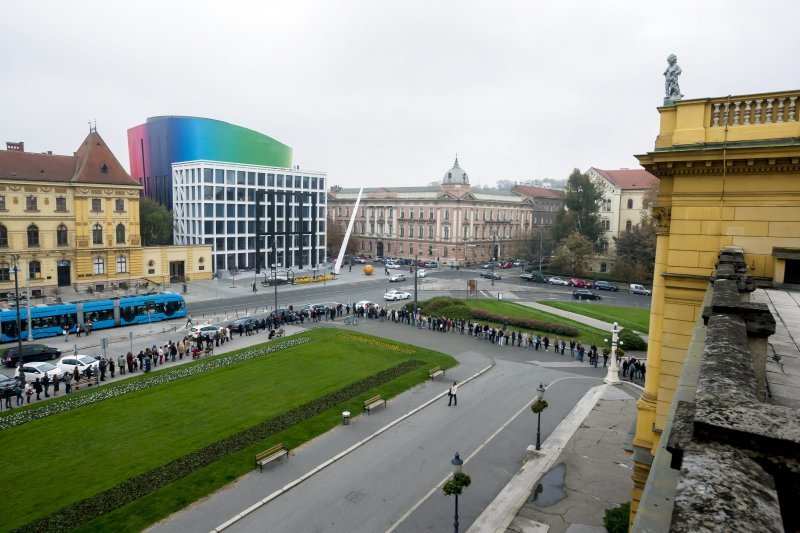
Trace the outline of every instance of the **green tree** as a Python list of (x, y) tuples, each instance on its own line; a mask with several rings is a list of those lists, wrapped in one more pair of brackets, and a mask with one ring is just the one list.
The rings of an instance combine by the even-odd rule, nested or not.
[(556, 215), (551, 231), (554, 239), (559, 242), (565, 239), (576, 231), (588, 238), (595, 250), (599, 250), (604, 238), (601, 220), (599, 213), (602, 194), (595, 186), (587, 175), (574, 168), (568, 180), (565, 192), (564, 208)]
[(625, 279), (629, 281), (651, 281), (654, 269), (656, 242), (656, 229), (655, 222), (650, 215), (650, 208), (656, 203), (658, 192), (657, 186), (647, 192), (643, 201), (644, 212), (640, 224), (633, 226), (631, 230), (622, 232), (618, 237), (614, 237), (616, 260), (611, 273), (619, 279)]
[(558, 271), (563, 271), (573, 275), (581, 275), (585, 270), (587, 265), (588, 259), (594, 255), (594, 245), (588, 238), (577, 231), (575, 231), (560, 243), (551, 267)]
[(142, 242), (144, 246), (161, 245), (171, 245), (173, 242), (173, 216), (171, 211), (157, 202), (149, 198), (142, 198), (140, 202), (140, 221)]

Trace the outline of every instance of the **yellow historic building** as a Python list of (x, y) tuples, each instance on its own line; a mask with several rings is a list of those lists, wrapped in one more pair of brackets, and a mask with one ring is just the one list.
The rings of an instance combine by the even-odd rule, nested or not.
[(741, 96), (685, 100), (660, 108), (660, 130), (653, 151), (637, 157), (646, 170), (660, 179), (658, 200), (653, 212), (658, 228), (645, 389), (639, 402), (634, 447), (634, 483), (632, 511), (636, 512), (674, 395), (694, 326), (702, 312), (701, 306), (720, 250), (726, 246), (741, 246), (751, 275), (764, 284), (800, 283), (800, 123), (797, 116), (797, 101), (800, 91), (791, 91)]
[(158, 283), (176, 280), (210, 278), (210, 246), (170, 247), (141, 247), (139, 205), (141, 187), (123, 168), (97, 132), (92, 130), (72, 156), (25, 152), (23, 143), (7, 143), (7, 150), (0, 150), (0, 296), (3, 301), (14, 291), (14, 266), (19, 266), (18, 277), (21, 288), (28, 287), (33, 298), (56, 295), (66, 286), (76, 291), (101, 291), (127, 290), (148, 280)]

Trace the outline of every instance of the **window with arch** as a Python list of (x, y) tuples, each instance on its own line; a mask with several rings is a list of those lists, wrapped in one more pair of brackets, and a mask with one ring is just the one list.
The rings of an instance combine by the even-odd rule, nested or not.
[(632, 199), (628, 199), (627, 202), (627, 208), (629, 209), (633, 209), (633, 201)]
[(117, 257), (116, 264), (116, 269), (117, 273), (126, 273), (127, 271), (127, 257), (123, 255), (121, 255)]
[(28, 263), (29, 277), (32, 279), (37, 279), (41, 278), (41, 263), (38, 261), (31, 261)]
[(610, 230), (610, 221), (605, 219), (602, 222), (602, 224), (603, 230), (608, 231)]
[(450, 229), (448, 226), (444, 226), (443, 229), (443, 239), (445, 240), (449, 240), (450, 238)]
[(9, 246), (8, 241), (8, 230), (6, 226), (2, 225), (0, 225), (0, 247), (7, 247)]
[(37, 247), (40, 245), (39, 236), (39, 230), (37, 226), (32, 223), (27, 229), (27, 242), (29, 247)]
[(626, 223), (626, 231), (631, 231), (632, 227), (632, 222), (629, 220), (627, 220)]
[(93, 240), (93, 244), (103, 244), (103, 232), (101, 224), (94, 224), (92, 232)]
[(68, 231), (67, 227), (63, 224), (62, 224), (57, 227), (56, 233), (57, 239), (57, 246), (64, 246), (68, 245)]
[(418, 228), (418, 238), (422, 239), (423, 237), (424, 239), (424, 227), (420, 225)]
[(100, 257), (95, 257), (93, 260), (93, 274), (97, 275), (105, 273), (105, 263), (104, 258)]
[(603, 273), (607, 272), (607, 264), (604, 262), (603, 261), (600, 265), (600, 272), (604, 272)]
[(601, 251), (604, 252), (608, 252), (609, 248), (609, 246), (608, 242), (604, 240), (601, 244)]
[(429, 226), (428, 229), (428, 237), (429, 239), (433, 239), (434, 237), (434, 228), (433, 226)]

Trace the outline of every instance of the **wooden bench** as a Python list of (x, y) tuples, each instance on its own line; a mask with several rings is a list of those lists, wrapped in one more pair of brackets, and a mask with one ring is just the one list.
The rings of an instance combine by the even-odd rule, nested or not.
[(99, 374), (93, 374), (91, 378), (87, 378), (82, 375), (80, 381), (73, 380), (71, 384), (71, 390), (76, 391), (93, 385), (98, 386), (99, 384)]
[(379, 406), (386, 406), (386, 400), (382, 399), (379, 394), (363, 402), (364, 403), (364, 407), (368, 414), (369, 415), (372, 409)]
[(263, 466), (268, 463), (284, 456), (288, 456), (288, 450), (280, 443), (260, 453), (255, 456), (255, 464), (259, 467), (261, 472), (263, 472)]
[(436, 366), (428, 371), (429, 377), (432, 380), (436, 378), (437, 376), (445, 374), (445, 370), (442, 370), (440, 366)]

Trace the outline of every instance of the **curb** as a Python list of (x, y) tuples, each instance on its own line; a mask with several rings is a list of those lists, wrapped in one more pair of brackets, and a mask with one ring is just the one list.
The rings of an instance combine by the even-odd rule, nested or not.
[(475, 533), (483, 532), (504, 533), (533, 491), (537, 482), (553, 465), (565, 447), (601, 397), (609, 385), (604, 384), (591, 388), (544, 442), (540, 451), (525, 463), (503, 489), (471, 525), (467, 531)]

